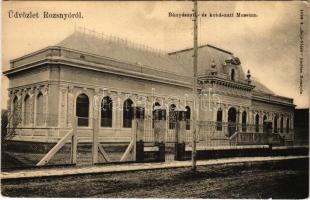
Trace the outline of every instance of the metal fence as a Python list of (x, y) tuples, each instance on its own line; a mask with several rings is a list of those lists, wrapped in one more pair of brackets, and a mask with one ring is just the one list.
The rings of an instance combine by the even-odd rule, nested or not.
[[(189, 120), (184, 121), (184, 125), (181, 129), (183, 138), (180, 139), (180, 128), (176, 120), (155, 120), (150, 118), (144, 119), (140, 119), (136, 124), (132, 121), (126, 122), (125, 127), (129, 127), (120, 130), (112, 129), (112, 120), (105, 118), (96, 119), (90, 118), (74, 118), (74, 120), (63, 118), (57, 115), (37, 113), (32, 114), (19, 112), (18, 116), (16, 113), (7, 113), (7, 128), (1, 132), (6, 131), (5, 137), (2, 137), (2, 169), (11, 169), (27, 167), (36, 167), (41, 160), (45, 165), (46, 156), (52, 155), (46, 163), (47, 166), (52, 165), (68, 165), (72, 164), (83, 165), (90, 165), (94, 163), (94, 153), (97, 158), (96, 163), (117, 162), (121, 162), (134, 161), (135, 142), (142, 140), (145, 144), (145, 151), (150, 152), (146, 156), (152, 157), (157, 148), (154, 144), (161, 142), (165, 144), (165, 160), (174, 160), (175, 143), (181, 140), (187, 147), (191, 146), (192, 138), (193, 123)], [(196, 141), (198, 146), (206, 147), (217, 146), (256, 145), (267, 144), (267, 136), (263, 125), (227, 123), (223, 122), (199, 121)], [(285, 145), (287, 141), (293, 141), (293, 130), (284, 128), (277, 133), (273, 133), (273, 140), (276, 145)], [(95, 147), (93, 135), (96, 131), (105, 134), (107, 138), (124, 133), (120, 131), (128, 131), (129, 137), (126, 141), (118, 141), (117, 137), (108, 142), (99, 134)], [(140, 132), (141, 138), (134, 136)]]

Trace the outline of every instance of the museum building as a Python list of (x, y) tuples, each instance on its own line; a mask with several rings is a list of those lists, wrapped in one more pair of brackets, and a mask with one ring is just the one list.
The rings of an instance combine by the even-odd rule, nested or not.
[[(263, 133), (265, 121), (271, 121), (273, 132), (288, 140), (293, 140), (294, 133), (293, 129), (294, 109), (293, 99), (276, 95), (266, 87), (251, 77), (250, 72), (245, 73), (241, 66), (241, 61), (230, 52), (211, 45), (203, 45), (198, 47), (198, 85), (197, 94), (199, 94), (198, 109), (193, 109), (192, 97), (193, 47), (169, 53), (165, 53), (118, 38), (108, 38), (94, 32), (87, 32), (78, 30), (54, 46), (50, 46), (15, 59), (10, 62), (10, 69), (3, 73), (9, 78), (9, 92), (8, 109), (10, 113), (19, 113), (20, 122), (16, 128), (16, 134), (13, 139), (17, 141), (46, 142), (55, 142), (62, 138), (72, 127), (73, 120), (77, 118), (79, 141), (87, 142), (91, 140), (94, 124), (99, 126), (98, 132), (100, 142), (130, 142), (132, 121), (136, 115), (133, 108), (142, 108), (145, 120), (154, 118), (154, 111), (157, 107), (167, 111), (166, 118), (166, 131), (174, 129), (173, 121), (174, 117), (173, 112), (177, 110), (182, 110), (186, 111), (187, 124), (186, 129), (189, 134), (192, 129), (191, 118), (193, 114), (198, 114), (200, 130), (198, 137), (198, 141), (205, 141), (211, 138), (226, 141), (237, 131)], [(17, 116), (12, 114), (11, 120)]]

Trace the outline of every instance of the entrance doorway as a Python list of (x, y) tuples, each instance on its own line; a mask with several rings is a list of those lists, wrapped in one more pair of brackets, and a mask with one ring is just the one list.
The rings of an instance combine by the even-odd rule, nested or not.
[(235, 108), (233, 107), (231, 107), (228, 111), (228, 135), (230, 136), (234, 134), (236, 130), (236, 126), (237, 112)]

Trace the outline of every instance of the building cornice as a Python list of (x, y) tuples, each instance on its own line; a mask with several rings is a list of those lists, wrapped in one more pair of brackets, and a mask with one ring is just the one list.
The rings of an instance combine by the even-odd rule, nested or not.
[[(64, 65), (107, 73), (151, 81), (183, 87), (190, 89), (192, 89), (191, 76), (183, 76), (172, 72), (156, 69), (136, 63), (130, 63), (121, 61), (106, 57), (57, 46), (50, 46), (10, 61), (11, 65), (11, 69), (4, 72), (4, 75), (9, 76), (16, 73), (47, 64), (51, 64)], [(288, 98), (272, 95), (260, 94), (253, 91), (255, 86), (250, 84), (233, 81), (214, 76), (204, 76), (199, 78), (199, 82), (212, 83), (216, 83), (252, 92), (252, 99), (254, 100), (294, 107), (293, 100)], [(81, 58), (82, 55), (84, 59)]]
[(256, 93), (254, 94), (252, 94), (252, 100), (260, 101), (263, 102), (276, 104), (280, 105), (289, 106), (294, 108), (297, 105), (293, 104), (293, 99), (288, 98), (279, 96), (272, 95), (268, 95), (268, 96)]
[(173, 79), (165, 78), (154, 75), (144, 74), (140, 72), (136, 72), (120, 69), (118, 69), (114, 67), (110, 67), (105, 65), (92, 63), (90, 62), (77, 60), (73, 59), (69, 59), (64, 57), (47, 57), (47, 58), (23, 65), (19, 67), (5, 71), (3, 75), (9, 76), (13, 74), (33, 68), (41, 66), (45, 64), (52, 64), (63, 65), (92, 70), (108, 73), (113, 74), (129, 77), (140, 79), (168, 84), (179, 86), (187, 88), (191, 88), (192, 83), (188, 83), (180, 81)]

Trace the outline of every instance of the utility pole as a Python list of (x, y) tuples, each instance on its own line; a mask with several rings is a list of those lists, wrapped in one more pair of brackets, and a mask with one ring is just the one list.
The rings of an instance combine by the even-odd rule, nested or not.
[(196, 171), (197, 166), (196, 165), (197, 155), (196, 148), (196, 144), (197, 124), (197, 115), (199, 111), (198, 112), (197, 97), (197, 70), (198, 50), (198, 38), (197, 23), (198, 11), (197, 4), (197, 0), (194, 0), (194, 7), (193, 11), (194, 17), (193, 22), (194, 20), (194, 36), (193, 45), (194, 43), (193, 52), (193, 96), (193, 119), (192, 117), (193, 122), (193, 126), (192, 143), (192, 171)]

